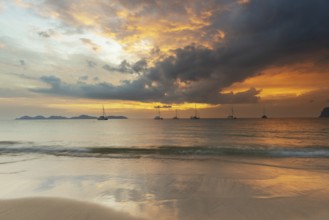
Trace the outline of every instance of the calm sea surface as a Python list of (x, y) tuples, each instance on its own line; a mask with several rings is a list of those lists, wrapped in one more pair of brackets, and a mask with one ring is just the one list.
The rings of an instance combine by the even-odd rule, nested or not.
[(150, 156), (168, 155), (172, 156), (197, 155), (204, 156), (233, 155), (275, 157), (329, 157), (329, 119), (240, 119), (236, 120), (220, 119), (211, 119), (191, 120), (187, 119), (158, 121), (150, 119), (130, 119), (126, 120), (110, 120), (106, 121), (90, 120), (32, 120), (28, 121), (6, 120), (1, 121), (0, 128), (0, 154), (47, 154), (63, 156), (88, 157), (135, 156), (145, 155)]

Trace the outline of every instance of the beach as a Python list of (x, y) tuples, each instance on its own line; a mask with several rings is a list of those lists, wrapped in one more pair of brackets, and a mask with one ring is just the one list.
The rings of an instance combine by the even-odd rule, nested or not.
[[(15, 162), (2, 165), (1, 174), (1, 199), (0, 218), (9, 220), (24, 219), (109, 219), (113, 216), (117, 219), (248, 219), (327, 219), (329, 212), (327, 208), (329, 204), (329, 174), (327, 160), (316, 164), (311, 161), (300, 159), (293, 162), (281, 159), (276, 161), (270, 160), (231, 157), (207, 159), (199, 158), (162, 158), (152, 159), (146, 158), (124, 159), (66, 158), (48, 157), (43, 159), (33, 158), (20, 163)], [(4, 169), (11, 172), (4, 175)], [(306, 168), (306, 162), (312, 164)], [(32, 218), (25, 218), (26, 214)], [(20, 170), (23, 164), (24, 170)]]
[(75, 219), (88, 220), (96, 219), (101, 220), (119, 219), (126, 220), (137, 220), (137, 218), (134, 218), (120, 212), (114, 211), (107, 207), (104, 207), (90, 203), (82, 202), (71, 200), (59, 198), (25, 198), (21, 199), (0, 201), (0, 215), (1, 219), (8, 220), (19, 220), (23, 219), (44, 220), (70, 219), (75, 220)]
[(222, 120), (165, 120), (161, 121), (149, 120), (132, 120), (100, 122), (96, 120), (58, 121), (5, 121), (0, 124), (0, 219), (10, 220), (27, 219), (41, 220), (64, 219), (80, 220), (97, 219), (195, 220), (199, 219), (216, 220), (267, 220), (321, 220), (328, 219), (329, 191), (329, 154), (328, 137), (329, 129), (327, 121), (315, 119), (256, 120)]
[(204, 0), (72, 0), (0, 0), (0, 220), (256, 220), (329, 220), (329, 12), (329, 0)]

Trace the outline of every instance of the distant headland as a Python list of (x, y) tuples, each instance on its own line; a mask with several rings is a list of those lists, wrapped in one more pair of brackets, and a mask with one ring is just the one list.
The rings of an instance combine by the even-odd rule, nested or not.
[(323, 109), (320, 115), (320, 119), (321, 118), (327, 117), (325, 118), (329, 117), (329, 107), (327, 107)]
[[(78, 119), (97, 119), (98, 117), (86, 115), (75, 116), (71, 117), (57, 116), (51, 116), (47, 117), (40, 115), (36, 116), (33, 116), (35, 117), (29, 116), (22, 116), (18, 118), (14, 119), (17, 120), (61, 120)], [(108, 119), (128, 119), (127, 117), (123, 116), (108, 116)]]

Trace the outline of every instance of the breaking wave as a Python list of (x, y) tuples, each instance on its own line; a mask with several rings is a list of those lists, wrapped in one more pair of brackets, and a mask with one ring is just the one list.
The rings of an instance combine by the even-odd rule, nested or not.
[(61, 146), (40, 146), (36, 147), (30, 146), (26, 147), (8, 146), (6, 147), (0, 146), (0, 155), (6, 155), (4, 154), (12, 155), (33, 154), (58, 156), (77, 157), (92, 157), (103, 158), (120, 157), (131, 158), (147, 156), (148, 157), (175, 156), (179, 157), (186, 156), (201, 156), (205, 157), (228, 156), (260, 157), (282, 157), (325, 158), (329, 158), (329, 147), (324, 147), (318, 146), (299, 148), (277, 148), (243, 147), (239, 148), (219, 147), (212, 147), (202, 146), (196, 147), (174, 146), (146, 147), (148, 148), (132, 147), (71, 147), (69, 148)]

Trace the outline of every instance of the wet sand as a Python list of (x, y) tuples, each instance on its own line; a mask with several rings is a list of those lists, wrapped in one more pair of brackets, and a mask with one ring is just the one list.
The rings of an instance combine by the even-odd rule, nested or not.
[(102, 220), (117, 220), (136, 220), (139, 218), (134, 218), (126, 214), (110, 209), (110, 208), (90, 203), (71, 200), (59, 198), (23, 198), (25, 199), (6, 200), (0, 201), (0, 219), (5, 220), (21, 220), (25, 219), (34, 220), (56, 220), (60, 219), (65, 220), (95, 220), (93, 219)]
[(329, 215), (329, 189), (329, 161), (325, 159), (266, 159), (235, 157), (207, 158), (200, 157), (180, 158), (97, 158), (43, 157), (2, 157), (0, 169), (0, 219), (8, 220), (29, 219), (39, 220), (68, 219), (76, 220), (95, 219), (132, 219), (137, 218), (165, 220), (192, 219), (259, 220), (263, 219), (274, 220), (327, 220)]

